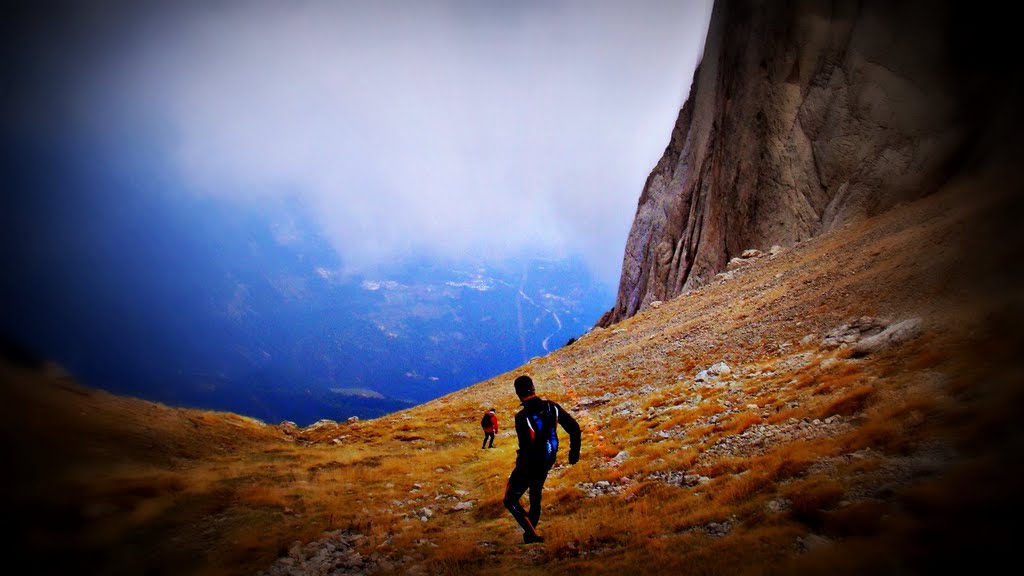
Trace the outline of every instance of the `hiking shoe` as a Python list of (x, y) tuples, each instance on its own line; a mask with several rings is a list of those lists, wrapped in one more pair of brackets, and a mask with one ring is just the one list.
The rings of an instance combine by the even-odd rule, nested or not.
[(539, 543), (544, 543), (544, 538), (538, 535), (524, 532), (523, 536), (523, 540), (524, 544)]

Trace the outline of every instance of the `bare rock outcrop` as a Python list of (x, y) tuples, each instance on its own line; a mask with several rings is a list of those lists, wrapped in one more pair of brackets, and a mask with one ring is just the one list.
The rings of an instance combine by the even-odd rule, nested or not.
[(981, 133), (999, 124), (994, 100), (1009, 101), (1020, 89), (1007, 90), (996, 81), (999, 52), (986, 25), (965, 3), (864, 1), (733, 2), (717, 0), (713, 10), (703, 55), (664, 154), (646, 180), (627, 242), (616, 303), (596, 324), (604, 328), (709, 281), (745, 250), (789, 245), (926, 195), (971, 161), (969, 152)]

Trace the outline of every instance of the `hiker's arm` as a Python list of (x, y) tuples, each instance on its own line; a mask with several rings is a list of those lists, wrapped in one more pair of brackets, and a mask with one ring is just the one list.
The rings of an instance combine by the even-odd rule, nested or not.
[(569, 413), (559, 406), (559, 414), (558, 419), (559, 423), (569, 436), (570, 440), (569, 463), (574, 464), (578, 461), (581, 448), (581, 429), (578, 423)]
[(533, 432), (529, 425), (526, 416), (517, 415), (515, 418), (515, 426), (517, 434), (519, 446), (519, 453), (524, 455), (529, 452), (533, 441)]

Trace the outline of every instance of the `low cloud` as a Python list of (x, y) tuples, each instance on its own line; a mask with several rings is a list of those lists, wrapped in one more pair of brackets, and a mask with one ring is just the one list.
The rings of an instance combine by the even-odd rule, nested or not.
[[(126, 35), (116, 69), (104, 74), (101, 89), (116, 92), (117, 105), (135, 109), (128, 117), (145, 117), (165, 131), (167, 160), (185, 189), (254, 206), (278, 206), (284, 197), (316, 224), (350, 270), (408, 256), (500, 258), (521, 254), (581, 255), (601, 280), (616, 282), (625, 242), (644, 181), (663, 151), (698, 62), (711, 2), (452, 2), (289, 2), (196, 4), (149, 22), (145, 34)], [(293, 238), (292, 215), (284, 215), (275, 232), (283, 243)]]

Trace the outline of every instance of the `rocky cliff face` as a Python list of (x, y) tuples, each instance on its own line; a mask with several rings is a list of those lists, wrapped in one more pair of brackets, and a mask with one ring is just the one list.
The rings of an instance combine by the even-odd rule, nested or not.
[(627, 242), (616, 303), (597, 324), (605, 327), (636, 314), (654, 301), (665, 300), (704, 284), (744, 250), (786, 246), (930, 193), (971, 160), (966, 152), (984, 129), (996, 100), (1005, 101), (1005, 86), (995, 86), (997, 54), (977, 55), (993, 51), (1000, 26), (986, 30), (987, 17), (956, 3), (865, 1), (718, 2), (714, 6), (702, 60), (665, 152), (647, 179)]

